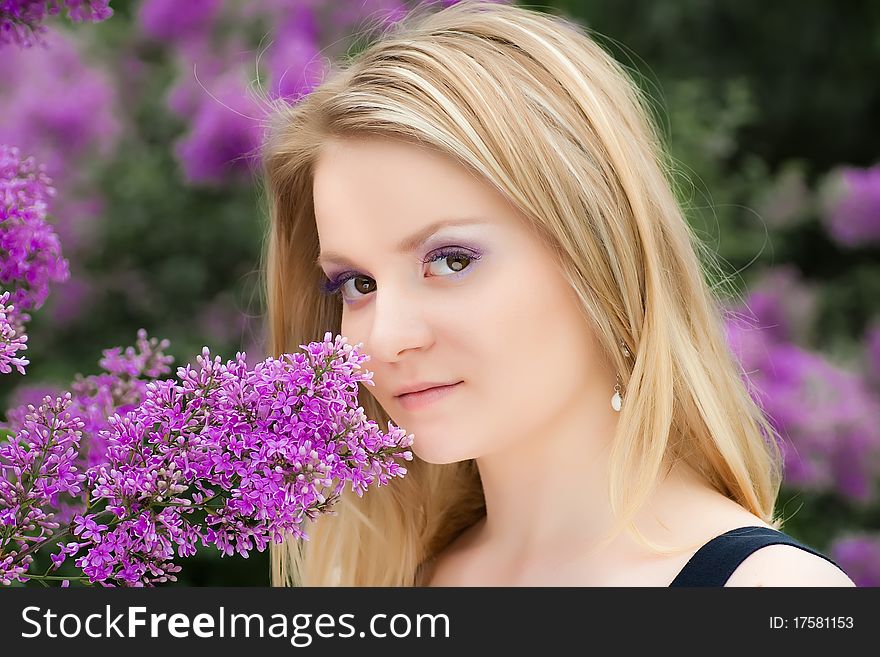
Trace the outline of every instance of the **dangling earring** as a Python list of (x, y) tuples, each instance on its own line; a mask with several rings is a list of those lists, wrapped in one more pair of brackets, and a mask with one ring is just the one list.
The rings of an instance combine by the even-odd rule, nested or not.
[(615, 392), (611, 400), (611, 405), (614, 411), (620, 412), (622, 407), (622, 397), (620, 393), (621, 387), (619, 375), (617, 375), (617, 382), (614, 388)]
[[(621, 394), (621, 385), (619, 373), (616, 376), (616, 383), (614, 387), (615, 392), (611, 399), (611, 405), (614, 411), (620, 412), (622, 407), (623, 397)], [(630, 358), (630, 353), (622, 339), (620, 343), (625, 358)]]

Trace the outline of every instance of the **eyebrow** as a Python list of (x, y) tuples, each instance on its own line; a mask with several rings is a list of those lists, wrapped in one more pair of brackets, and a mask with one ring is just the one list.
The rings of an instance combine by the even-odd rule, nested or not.
[[(489, 223), (487, 219), (476, 217), (467, 217), (451, 219), (440, 219), (427, 225), (413, 234), (401, 240), (396, 247), (398, 253), (408, 253), (414, 251), (443, 227), (461, 225)], [(348, 266), (356, 266), (353, 262), (344, 256), (332, 251), (320, 253), (315, 262), (318, 266), (332, 262)]]

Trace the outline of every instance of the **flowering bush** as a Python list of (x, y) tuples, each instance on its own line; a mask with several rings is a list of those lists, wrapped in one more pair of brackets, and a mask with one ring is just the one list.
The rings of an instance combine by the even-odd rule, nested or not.
[[(97, 435), (107, 446), (103, 456), (84, 472), (75, 464), (83, 445), (85, 421), (72, 410), (73, 395), (44, 399), (39, 408), (29, 405), (20, 427), (0, 448), (0, 582), (69, 579), (48, 574), (76, 555), (75, 565), (83, 571), (81, 582), (106, 586), (149, 586), (177, 579), (173, 557), (194, 555), (199, 544), (216, 546), (226, 555), (263, 551), (270, 541), (281, 542), (286, 534), (308, 539), (302, 522), (331, 511), (346, 484), (360, 497), (371, 485), (383, 485), (407, 472), (395, 459), (411, 460), (412, 437), (389, 423), (384, 435), (357, 404), (357, 382), (372, 384), (371, 372), (358, 372), (364, 357), (340, 335), (332, 341), (328, 332), (323, 341), (302, 345), (306, 352), (267, 359), (249, 370), (243, 352), (224, 365), (205, 348), (197, 359), (199, 370), (188, 365), (177, 369), (177, 380), (155, 380), (146, 384), (143, 401), (129, 412), (112, 414)], [(61, 528), (53, 508), (60, 494), (84, 499), (83, 511)], [(60, 547), (46, 573), (29, 573), (35, 550), (56, 544)]]
[(11, 43), (26, 47), (32, 46), (47, 29), (42, 23), (48, 16), (59, 15), (64, 9), (68, 18), (75, 22), (91, 21), (100, 22), (112, 16), (113, 12), (109, 5), (110, 0), (4, 0), (0, 5), (0, 46)]

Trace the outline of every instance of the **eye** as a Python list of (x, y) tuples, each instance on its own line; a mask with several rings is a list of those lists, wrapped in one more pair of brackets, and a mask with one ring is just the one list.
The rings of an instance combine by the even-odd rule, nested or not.
[[(481, 254), (457, 247), (444, 247), (430, 254), (423, 260), (424, 264), (432, 265), (440, 261), (452, 274), (434, 274), (446, 278), (455, 279), (465, 274), (472, 261), (480, 259)], [(344, 286), (352, 280), (354, 290), (349, 290), (352, 295), (340, 294), (346, 303), (352, 303), (375, 289), (375, 282), (372, 278), (360, 275), (355, 272), (346, 272), (331, 280), (325, 280), (321, 286), (322, 292), (329, 295), (345, 292)]]

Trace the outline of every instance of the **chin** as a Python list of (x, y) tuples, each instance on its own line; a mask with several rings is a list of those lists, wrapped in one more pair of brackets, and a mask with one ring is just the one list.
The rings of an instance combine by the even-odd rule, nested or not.
[(421, 445), (416, 433), (411, 450), (421, 460), (431, 464), (441, 465), (464, 461), (470, 458), (472, 458), (459, 452), (443, 448), (449, 445)]

